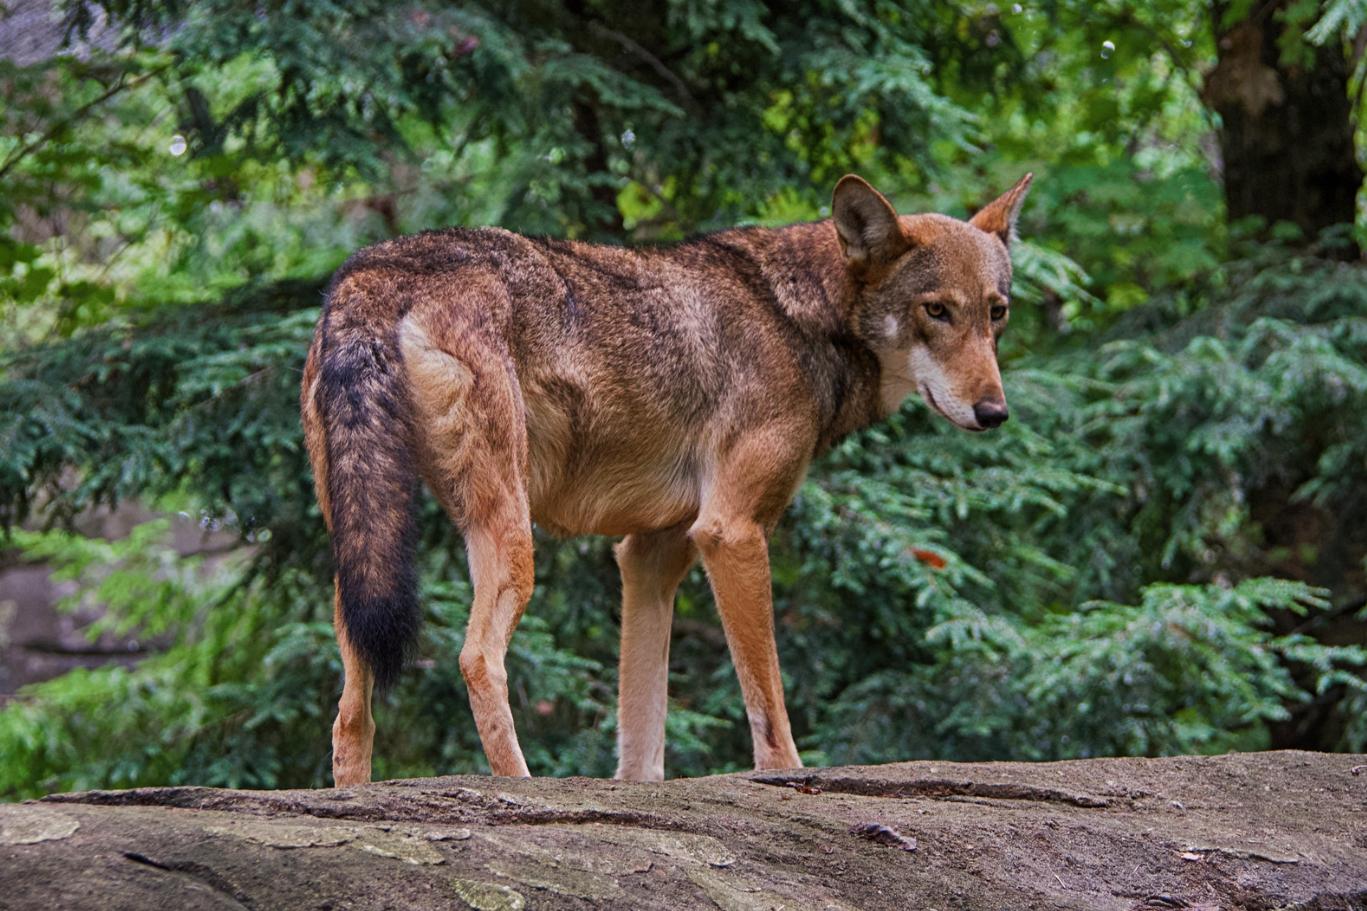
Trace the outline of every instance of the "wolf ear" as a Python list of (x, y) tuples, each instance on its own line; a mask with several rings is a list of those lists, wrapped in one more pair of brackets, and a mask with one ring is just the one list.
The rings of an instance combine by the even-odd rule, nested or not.
[(1009, 247), (1016, 235), (1015, 228), (1018, 215), (1033, 178), (1033, 173), (1026, 173), (1013, 187), (978, 212), (968, 222), (983, 231), (995, 234)]
[(901, 231), (895, 210), (883, 196), (862, 178), (854, 175), (846, 175), (836, 184), (832, 204), (832, 217), (842, 249), (850, 267), (861, 270), (874, 263), (892, 260), (906, 249), (907, 243)]

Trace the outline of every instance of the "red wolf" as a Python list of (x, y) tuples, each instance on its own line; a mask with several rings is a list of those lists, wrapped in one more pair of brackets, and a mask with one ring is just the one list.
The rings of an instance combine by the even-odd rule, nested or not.
[(504, 653), (533, 589), (533, 520), (552, 533), (622, 536), (615, 550), (623, 587), (617, 777), (642, 780), (663, 779), (668, 654), (675, 589), (699, 555), (710, 581), (745, 701), (758, 769), (800, 767), (786, 711), (774, 636), (767, 540), (814, 458), (850, 432), (890, 415), (913, 390), (936, 412), (967, 431), (998, 427), (1008, 416), (997, 361), (997, 341), (1008, 321), (1011, 271), (1008, 249), (1031, 174), (965, 222), (939, 214), (901, 215), (872, 186), (851, 174), (835, 186), (831, 219), (773, 229), (731, 229), (665, 247), (633, 249), (524, 237), (497, 228), (434, 231), (378, 244), (356, 253), (335, 275), (309, 352), (302, 387), (302, 417), (320, 505), (331, 535), (336, 575), (334, 621), (346, 676), (333, 734), (333, 775), (339, 787), (371, 779), (372, 686), (391, 683), (401, 669), (418, 625), (414, 516), (421, 477), (464, 535), (475, 596), (459, 661), (487, 761), (495, 775), (528, 776), (509, 703)]

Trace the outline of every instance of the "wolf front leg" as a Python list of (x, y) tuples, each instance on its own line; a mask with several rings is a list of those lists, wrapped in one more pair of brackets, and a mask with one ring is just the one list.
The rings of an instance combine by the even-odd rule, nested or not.
[(742, 691), (753, 738), (756, 769), (797, 768), (801, 766), (786, 710), (775, 639), (767, 531), (782, 513), (806, 469), (806, 456), (812, 449), (798, 427), (775, 426), (752, 430), (717, 467), (710, 492), (688, 536), (698, 549), (711, 584)]
[(663, 781), (669, 646), (675, 591), (695, 559), (695, 551), (681, 526), (659, 532), (628, 535), (615, 549), (623, 586), (622, 630), (619, 681), (618, 737), (619, 763), (615, 777), (622, 780)]
[(744, 698), (752, 735), (756, 769), (784, 769), (801, 767), (787, 715), (774, 635), (770, 572), (765, 528), (754, 520), (713, 518), (700, 523), (692, 533), (710, 580)]

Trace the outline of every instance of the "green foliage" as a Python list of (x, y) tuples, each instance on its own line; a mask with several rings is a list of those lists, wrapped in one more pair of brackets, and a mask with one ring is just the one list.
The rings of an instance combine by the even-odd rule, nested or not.
[[(1361, 268), (1299, 258), (1275, 259), (1224, 291), (1224, 303), (1159, 331), (1152, 340), (1112, 342), (1104, 376), (1117, 382), (1115, 406), (1108, 411), (1113, 445), (1106, 453), (1124, 462), (1103, 467), (1107, 473), (1123, 470), (1145, 489), (1147, 501), (1132, 520), (1162, 566), (1181, 565), (1184, 571), (1207, 574), (1268, 564), (1259, 549), (1276, 543), (1292, 513), (1316, 513), (1323, 539), (1306, 544), (1320, 552), (1278, 555), (1282, 568), (1311, 563), (1332, 575), (1350, 572), (1359, 555), (1363, 536), (1352, 517), (1363, 508), (1367, 487), (1361, 456), (1367, 449), (1367, 432), (1353, 412), (1367, 405), (1367, 289)], [(1155, 450), (1159, 457), (1136, 462), (1126, 454)]]
[[(267, 515), (284, 529), (314, 513), (297, 415), (298, 352), (307, 346), (317, 309), (261, 313), (262, 306), (296, 305), (317, 295), (317, 285), (293, 283), (247, 290), (216, 307), (171, 307), (161, 311), (154, 331), (146, 322), (114, 321), (50, 346), (17, 350), (0, 361), (8, 381), (0, 389), (0, 444), (7, 453), (0, 470), (0, 518), (10, 523), (26, 518), (35, 498), (42, 498), (49, 518), (60, 523), (99, 503), (113, 505), (124, 499), (193, 491), (199, 507), (216, 516), (228, 515), (248, 535), (255, 533)], [(310, 531), (307, 539), (286, 544), (312, 554), (323, 546)], [(68, 483), (70, 469), (78, 471), (79, 483)]]
[(1367, 23), (1367, 4), (1360, 0), (1329, 0), (1321, 10), (1316, 4), (1307, 10), (1319, 14), (1319, 18), (1304, 36), (1307, 40), (1315, 44), (1322, 44), (1336, 37), (1353, 35)]
[(141, 50), (150, 35), (180, 82), (179, 121), (202, 167), (209, 158), (308, 161), (333, 174), (359, 173), (372, 179), (420, 153), (447, 153), (424, 162), (438, 192), (459, 192), (466, 156), (496, 155), (503, 175), (495, 181), (495, 221), (527, 230), (598, 234), (621, 231), (615, 194), (635, 192), (653, 201), (652, 233), (673, 235), (702, 223), (729, 224), (760, 199), (783, 189), (829, 186), (850, 163), (892, 165), (899, 155), (925, 159), (930, 134), (963, 143), (967, 114), (936, 92), (906, 4), (881, 1), (872, 8), (829, 0), (791, 4), (777, 17), (761, 2), (700, 3), (674, 0), (657, 9), (618, 0), (595, 0), (574, 12), (553, 1), (398, 7), (380, 2), (251, 7), (229, 2), (186, 4), (131, 0), (79, 2), (72, 7), (78, 23), (94, 22), (97, 8), (130, 25), (124, 46)]
[[(962, 435), (914, 403), (819, 461), (772, 541), (778, 635), (796, 736), (809, 763), (1201, 752), (1269, 746), (1311, 709), (1324, 715), (1316, 747), (1367, 749), (1361, 625), (1367, 573), (1367, 359), (1367, 269), (1313, 248), (1240, 251), (1225, 227), (1197, 74), (1212, 58), (1210, 10), (1193, 2), (1014, 5), (806, 2), (784, 15), (758, 0), (673, 0), (656, 13), (618, 1), (396, 7), (372, 3), (265, 6), (123, 0), (70, 5), (77, 32), (103, 9), (122, 30), (114, 50), (0, 70), (0, 514), (17, 556), (57, 567), (106, 612), (97, 627), (152, 638), (160, 650), (134, 667), (77, 672), (28, 688), (0, 712), (0, 797), (79, 787), (188, 783), (269, 787), (324, 783), (340, 667), (332, 637), (329, 557), (297, 426), (298, 374), (327, 273), (355, 246), (403, 230), (476, 223), (614, 240), (668, 238), (715, 225), (818, 218), (836, 176), (865, 171), (903, 208), (968, 213), (1029, 169), (1038, 173), (1015, 250), (1017, 307), (1002, 352), (1013, 419), (994, 435)], [(537, 539), (537, 593), (513, 643), (508, 672), (521, 740), (534, 773), (606, 775), (613, 770), (619, 584), (607, 541)], [(460, 540), (430, 501), (422, 517), (424, 623), (417, 664), (377, 706), (377, 776), (477, 771), (484, 767), (457, 665), (470, 593)], [(669, 771), (688, 775), (747, 767), (751, 750), (741, 700), (704, 579), (695, 571), (680, 591), (672, 654)], [(191, 514), (243, 537), (234, 559), (199, 564), (176, 557), (157, 523), (115, 543), (70, 532), (85, 510), (130, 500)], [(1320, 42), (1357, 27), (1355, 6), (1333, 0), (1309, 37)]]

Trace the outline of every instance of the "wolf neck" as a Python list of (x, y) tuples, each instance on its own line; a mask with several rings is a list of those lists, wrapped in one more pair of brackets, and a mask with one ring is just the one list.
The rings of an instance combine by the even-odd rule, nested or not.
[(818, 451), (824, 451), (849, 434), (883, 418), (880, 369), (876, 354), (854, 333), (852, 316), (858, 291), (848, 272), (832, 225), (828, 220), (773, 229), (747, 229), (715, 235), (714, 243), (738, 257), (739, 271), (753, 273), (746, 277), (762, 293), (798, 349), (801, 367), (822, 423)]

